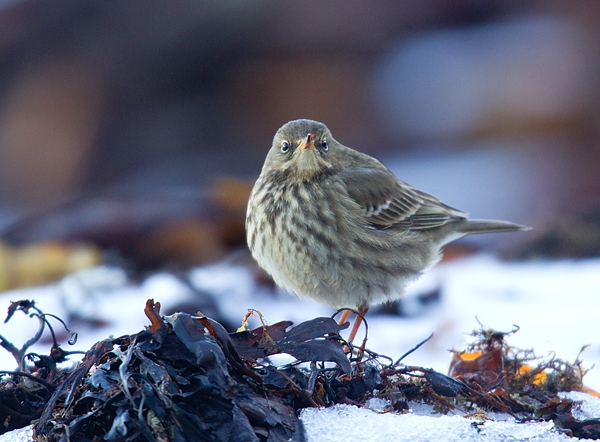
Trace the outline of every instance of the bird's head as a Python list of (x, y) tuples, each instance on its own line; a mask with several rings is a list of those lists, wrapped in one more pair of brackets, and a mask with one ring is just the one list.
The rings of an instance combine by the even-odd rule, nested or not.
[(312, 179), (314, 176), (332, 169), (333, 152), (338, 144), (333, 138), (328, 128), (322, 123), (311, 120), (302, 119), (289, 122), (282, 126), (275, 134), (272, 146), (267, 156), (264, 169), (286, 172), (291, 179), (299, 181)]

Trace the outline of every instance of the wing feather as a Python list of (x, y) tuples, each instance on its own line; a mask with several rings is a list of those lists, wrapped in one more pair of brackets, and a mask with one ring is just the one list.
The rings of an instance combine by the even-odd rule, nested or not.
[(365, 165), (364, 159), (354, 167), (350, 163), (340, 170), (340, 175), (346, 186), (349, 196), (357, 202), (363, 209), (366, 217), (372, 227), (382, 229), (394, 228), (399, 229), (428, 229), (441, 226), (452, 220), (465, 218), (468, 214), (443, 203), (437, 198), (418, 190), (412, 186), (399, 180), (382, 164), (368, 156), (371, 161)]

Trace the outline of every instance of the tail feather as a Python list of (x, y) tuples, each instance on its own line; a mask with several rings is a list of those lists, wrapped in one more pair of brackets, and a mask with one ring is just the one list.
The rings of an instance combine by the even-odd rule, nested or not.
[(491, 220), (486, 220), (468, 219), (460, 223), (459, 232), (466, 234), (490, 233), (497, 232), (522, 231), (531, 230), (531, 227), (505, 221)]

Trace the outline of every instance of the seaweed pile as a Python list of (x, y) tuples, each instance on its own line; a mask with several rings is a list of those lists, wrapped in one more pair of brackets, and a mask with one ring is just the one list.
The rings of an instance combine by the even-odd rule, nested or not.
[[(506, 342), (508, 333), (482, 330), (474, 333), (473, 342), (464, 352), (455, 351), (448, 375), (421, 367), (404, 365), (401, 358), (395, 361), (364, 348), (356, 348), (344, 341), (339, 334), (348, 324), (338, 325), (333, 318), (316, 318), (293, 327), (289, 321), (228, 333), (221, 324), (205, 316), (180, 313), (167, 317), (160, 316), (160, 303), (149, 300), (144, 308), (151, 325), (139, 333), (98, 342), (85, 355), (81, 363), (72, 370), (58, 370), (56, 364), (69, 356), (55, 343), (49, 356), (26, 354), (24, 349), (12, 349), (21, 360), (19, 371), (6, 374), (0, 387), (0, 415), (5, 431), (35, 422), (34, 433), (38, 441), (146, 440), (151, 441), (258, 441), (303, 440), (303, 429), (297, 415), (302, 408), (328, 406), (338, 403), (362, 405), (373, 396), (387, 400), (389, 412), (405, 412), (414, 401), (432, 404), (435, 411), (442, 413), (453, 410), (487, 419), (487, 412), (498, 411), (511, 415), (519, 421), (552, 420), (558, 428), (573, 436), (600, 439), (600, 420), (577, 421), (571, 412), (574, 403), (557, 395), (559, 391), (584, 390), (582, 379), (585, 373), (580, 360), (570, 363), (554, 358), (541, 362), (532, 352), (511, 348)], [(46, 324), (48, 316), (39, 311), (31, 300), (14, 303), (7, 319), (16, 311), (31, 312)], [(273, 363), (272, 356), (281, 353), (292, 356), (293, 362), (283, 365)], [(35, 361), (34, 373), (29, 372), (24, 359)], [(0, 335), (0, 345), (9, 350), (12, 345)]]

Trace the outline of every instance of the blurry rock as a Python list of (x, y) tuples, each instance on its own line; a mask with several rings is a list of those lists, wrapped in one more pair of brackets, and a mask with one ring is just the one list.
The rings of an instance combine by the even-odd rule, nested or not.
[(89, 241), (108, 249), (116, 249), (126, 258), (131, 259), (136, 268), (155, 268), (167, 265), (186, 267), (204, 264), (222, 259), (232, 249), (245, 245), (245, 221), (246, 203), (253, 183), (234, 179), (222, 179), (216, 183), (212, 190), (178, 187), (142, 191), (117, 191), (72, 203), (25, 218), (4, 229), (3, 237), (12, 244), (19, 245), (48, 240), (71, 241)]
[(600, 257), (600, 205), (594, 205), (582, 211), (568, 213), (548, 221), (534, 232), (533, 238), (523, 244), (517, 249), (512, 250), (508, 257), (521, 259), (541, 257), (546, 258), (579, 258)]
[(49, 242), (33, 244), (17, 248), (13, 248), (4, 243), (0, 242), (0, 291), (21, 287), (45, 284), (59, 279), (66, 275), (88, 267), (99, 265), (103, 260), (101, 251), (95, 245), (84, 243), (67, 243)]
[(221, 237), (218, 226), (213, 222), (200, 219), (177, 219), (156, 228), (150, 233), (139, 240), (136, 247), (135, 255), (143, 267), (155, 267), (165, 263), (175, 263), (186, 267), (214, 262), (223, 258), (227, 252)]
[(83, 186), (86, 171), (98, 130), (104, 102), (96, 73), (77, 63), (49, 58), (38, 63), (26, 66), (2, 98), (0, 113), (0, 203), (46, 206), (62, 196), (80, 190)]
[(557, 125), (565, 127), (587, 116), (594, 96), (589, 92), (598, 89), (593, 65), (588, 57), (595, 52), (592, 42), (579, 25), (559, 17), (538, 15), (521, 17), (511, 20), (478, 26), (438, 31), (401, 41), (391, 49), (381, 64), (375, 83), (377, 104), (390, 132), (399, 138), (422, 139), (453, 137), (466, 137), (483, 134), (500, 134), (553, 130)]
[(341, 142), (352, 147), (363, 146), (363, 150), (375, 149), (374, 141), (378, 140), (377, 127), (369, 100), (370, 63), (358, 54), (342, 54), (332, 51), (308, 52), (297, 50), (284, 55), (277, 54), (253, 60), (240, 67), (234, 78), (229, 95), (233, 116), (238, 123), (236, 129), (248, 140), (261, 140), (262, 155), (266, 155), (275, 131), (286, 122), (300, 118), (307, 118), (325, 122)]
[(222, 179), (215, 184), (211, 197), (205, 201), (205, 207), (198, 209), (204, 214), (198, 214), (194, 217), (186, 216), (173, 217), (155, 225), (137, 239), (130, 254), (142, 267), (160, 267), (166, 263), (187, 267), (201, 265), (221, 260), (233, 249), (245, 245), (246, 238), (245, 229), (245, 219), (246, 207), (252, 183), (234, 179)]
[(253, 182), (234, 178), (220, 179), (215, 185), (215, 199), (222, 208), (238, 215), (242, 215), (245, 217), (247, 205), (251, 190), (253, 186)]

